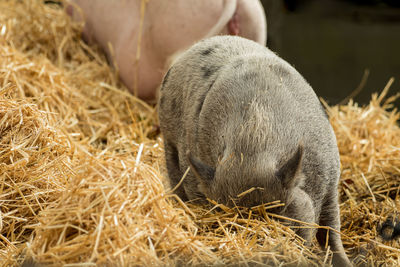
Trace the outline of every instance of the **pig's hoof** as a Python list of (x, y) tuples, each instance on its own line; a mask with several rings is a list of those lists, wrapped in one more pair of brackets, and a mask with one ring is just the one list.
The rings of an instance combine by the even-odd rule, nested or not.
[(396, 217), (389, 216), (386, 220), (385, 222), (378, 226), (378, 230), (377, 228), (379, 234), (383, 239), (387, 241), (397, 239), (400, 235), (400, 218)]

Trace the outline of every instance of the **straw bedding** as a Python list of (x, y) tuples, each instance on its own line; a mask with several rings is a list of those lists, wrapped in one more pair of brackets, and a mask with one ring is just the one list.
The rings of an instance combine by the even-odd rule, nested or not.
[[(222, 206), (212, 209), (181, 203), (166, 186), (162, 139), (157, 129), (157, 118), (155, 109), (130, 95), (117, 78), (117, 73), (109, 67), (101, 51), (93, 46), (88, 46), (80, 40), (81, 25), (71, 22), (60, 6), (36, 1), (1, 1), (0, 6), (0, 261), (3, 266), (18, 265), (28, 258), (46, 265), (84, 266), (101, 265), (111, 266), (164, 265), (247, 265), (268, 264), (321, 266), (330, 263), (330, 255), (314, 245), (306, 248), (303, 240), (268, 212), (268, 207), (280, 203), (269, 203), (266, 210), (257, 208), (230, 210)], [(380, 95), (373, 95), (369, 106), (361, 107), (351, 101), (345, 106), (326, 107), (336, 133), (341, 154), (342, 176), (339, 187), (341, 207), (343, 241), (348, 254), (356, 264), (400, 266), (400, 248), (399, 239), (384, 240), (379, 233), (387, 239), (391, 239), (393, 227), (379, 229), (383, 222), (396, 224), (400, 204), (400, 143), (399, 112), (390, 106), (395, 97), (386, 98), (392, 79)]]

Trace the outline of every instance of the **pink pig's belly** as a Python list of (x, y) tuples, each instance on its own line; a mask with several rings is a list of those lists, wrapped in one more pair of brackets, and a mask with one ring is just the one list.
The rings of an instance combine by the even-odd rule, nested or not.
[[(140, 9), (146, 0), (72, 0), (82, 11), (82, 15), (75, 9), (70, 8), (66, 9), (77, 21), (82, 19), (86, 22), (83, 34), (86, 40), (98, 42), (119, 70), (121, 80), (129, 89), (133, 93), (145, 100), (150, 101), (155, 100), (157, 89), (168, 67), (170, 57), (187, 48), (197, 41), (211, 35), (224, 34), (233, 34), (254, 40), (262, 44), (266, 43), (266, 22), (264, 12), (259, 0), (148, 0), (143, 14)], [(140, 48), (138, 52), (138, 44), (140, 40)], [(113, 52), (109, 51), (111, 45)], [(142, 34), (140, 39), (140, 28)]]

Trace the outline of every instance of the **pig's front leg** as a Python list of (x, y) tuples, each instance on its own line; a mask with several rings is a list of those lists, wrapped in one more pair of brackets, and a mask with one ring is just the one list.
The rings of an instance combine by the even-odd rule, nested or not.
[[(165, 156), (168, 173), (171, 189), (173, 189), (179, 183), (183, 176), (183, 172), (180, 170), (179, 163), (179, 157), (177, 149), (175, 145), (171, 142), (165, 139), (164, 142), (165, 152)], [(174, 194), (175, 192), (183, 201), (187, 201), (188, 199), (184, 189), (183, 184), (182, 184), (175, 190)]]
[[(333, 258), (332, 260), (333, 266), (352, 266), (348, 258), (345, 253), (341, 239), (340, 234), (335, 231), (331, 231), (330, 230), (328, 234), (326, 229), (319, 228), (317, 234), (317, 239), (321, 247), (325, 248), (326, 244), (326, 238), (328, 238), (328, 244), (333, 253)], [(319, 225), (323, 226), (327, 226), (332, 228), (340, 232), (340, 214), (337, 195), (336, 184), (330, 193), (328, 193), (322, 206)]]
[[(293, 189), (293, 193), (292, 200), (283, 211), (283, 215), (287, 217), (307, 223), (313, 224), (316, 220), (314, 207), (311, 199), (308, 194), (307, 194), (300, 188), (297, 187)], [(311, 243), (313, 237), (316, 229), (311, 226), (306, 224), (294, 223), (290, 223), (293, 225), (300, 228), (296, 228), (296, 233), (304, 239), (305, 239), (308, 244)]]

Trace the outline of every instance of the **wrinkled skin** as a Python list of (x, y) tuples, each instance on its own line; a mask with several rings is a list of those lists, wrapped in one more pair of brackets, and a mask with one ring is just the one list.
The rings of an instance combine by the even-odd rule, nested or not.
[[(335, 136), (329, 120), (314, 91), (299, 73), (289, 64), (265, 47), (243, 38), (228, 36), (219, 36), (203, 40), (191, 47), (175, 61), (165, 76), (160, 90), (159, 105), (159, 115), (160, 127), (163, 134), (168, 175), (171, 185), (182, 200), (205, 202), (206, 197), (229, 206), (239, 205), (249, 207), (278, 200), (285, 203), (284, 207), (273, 212), (307, 223), (330, 227), (340, 231), (340, 218), (337, 187), (340, 176), (339, 154)], [(333, 266), (349, 266), (350, 263), (344, 251), (340, 235), (336, 232), (323, 229), (298, 228), (297, 233), (309, 242), (316, 236), (322, 248), (327, 243), (334, 253), (333, 258)], [(190, 166), (190, 170), (181, 185), (177, 187), (185, 172)], [(242, 192), (248, 192), (244, 197)]]
[[(119, 70), (120, 78), (132, 93), (136, 93), (140, 98), (150, 101), (155, 98), (157, 89), (167, 69), (172, 57), (184, 50), (199, 40), (213, 35), (224, 34), (239, 35), (254, 40), (259, 43), (265, 45), (266, 39), (266, 21), (264, 12), (259, 0), (148, 0), (144, 15), (140, 59), (136, 65), (136, 58), (140, 24), (142, 0), (71, 0), (71, 5), (67, 7), (67, 12), (77, 21), (84, 19), (85, 23), (83, 35), (84, 39), (90, 42), (96, 41), (106, 52), (110, 59), (109, 43), (112, 47), (114, 52), (114, 62)], [(135, 89), (135, 77), (137, 77), (137, 89)], [(133, 75), (137, 69), (137, 76)]]

